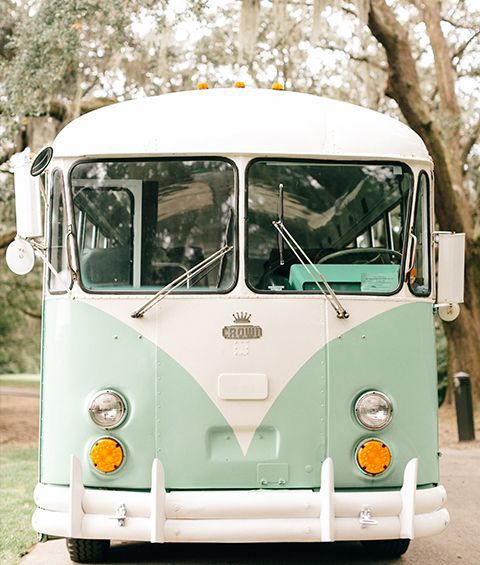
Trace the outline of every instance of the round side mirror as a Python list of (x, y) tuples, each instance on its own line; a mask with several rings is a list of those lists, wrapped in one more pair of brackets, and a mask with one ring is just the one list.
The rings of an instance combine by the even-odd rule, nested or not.
[(6, 254), (6, 261), (8, 266), (12, 272), (18, 275), (26, 275), (33, 269), (35, 261), (35, 253), (31, 244), (27, 241), (18, 237), (7, 247)]
[(450, 304), (446, 306), (439, 306), (438, 311), (440, 317), (443, 321), (448, 322), (454, 321), (460, 313), (460, 305), (453, 303), (455, 304)]

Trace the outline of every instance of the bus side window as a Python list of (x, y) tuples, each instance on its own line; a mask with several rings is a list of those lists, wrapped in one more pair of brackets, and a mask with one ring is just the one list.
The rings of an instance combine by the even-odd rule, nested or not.
[(70, 286), (71, 281), (67, 258), (66, 241), (67, 222), (63, 191), (64, 180), (61, 170), (55, 170), (52, 175), (51, 210), (51, 216), (49, 238), (49, 260), (54, 269), (59, 273), (59, 277), (48, 270), (48, 286), (50, 291), (56, 293), (62, 293), (66, 292), (66, 287)]
[(415, 209), (415, 213), (413, 229), (413, 233), (417, 239), (414, 265), (410, 274), (410, 288), (413, 293), (419, 296), (428, 296), (431, 290), (430, 275), (430, 241), (429, 218), (429, 180), (426, 173), (422, 171), (419, 178)]

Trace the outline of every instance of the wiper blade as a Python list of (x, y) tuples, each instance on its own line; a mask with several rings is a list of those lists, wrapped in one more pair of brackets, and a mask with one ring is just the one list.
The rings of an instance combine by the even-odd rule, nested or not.
[[(281, 220), (271, 222), (279, 234), (287, 244), (311, 277), (318, 288), (325, 296), (327, 300), (336, 312), (338, 318), (345, 319), (349, 318), (349, 314), (343, 306), (335, 293), (322, 274), (313, 263), (308, 256), (285, 226), (282, 220)], [(323, 287), (317, 280), (318, 275), (326, 289), (326, 291)], [(300, 256), (302, 255), (304, 259)]]
[(233, 246), (226, 245), (221, 248), (193, 267), (185, 272), (165, 286), (137, 310), (131, 314), (131, 318), (140, 318), (149, 310), (174, 290), (184, 284), (194, 276), (198, 275), (233, 249)]

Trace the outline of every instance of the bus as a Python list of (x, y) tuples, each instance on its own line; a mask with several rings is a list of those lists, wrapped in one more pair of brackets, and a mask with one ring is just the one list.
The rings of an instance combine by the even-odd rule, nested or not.
[(40, 538), (65, 537), (73, 562), (103, 561), (112, 540), (176, 543), (203, 542), (222, 543), (359, 541), (373, 556), (401, 556), (412, 539), (441, 533), (449, 522), (445, 488), (439, 484), (435, 315), (454, 320), (463, 299), (463, 234), (436, 232), (433, 213), (433, 163), (422, 140), (402, 122), (359, 106), (312, 95), (277, 88), (208, 88), (122, 102), (86, 114), (68, 124), (37, 157), (23, 153), (16, 157), (15, 176), (18, 236), (7, 251), (8, 264), (20, 275), (30, 271), (37, 256), (44, 261), (39, 469), (33, 525)]

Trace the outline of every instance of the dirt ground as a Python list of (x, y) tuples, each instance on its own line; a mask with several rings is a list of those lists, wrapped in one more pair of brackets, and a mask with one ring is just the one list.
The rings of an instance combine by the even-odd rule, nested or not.
[(38, 387), (29, 387), (19, 391), (17, 387), (12, 387), (2, 386), (0, 389), (0, 447), (4, 445), (36, 445), (38, 441), (39, 417), (39, 400), (38, 396), (32, 396), (32, 392), (38, 394)]
[[(39, 402), (38, 393), (38, 387), (21, 388), (8, 386), (0, 386), (0, 445), (27, 445), (36, 444), (38, 439)], [(459, 442), (458, 437), (455, 408), (453, 404), (445, 403), (440, 410), (440, 447), (445, 448), (456, 448), (464, 449), (480, 447), (480, 410), (475, 414), (475, 434), (477, 439), (472, 442)]]

